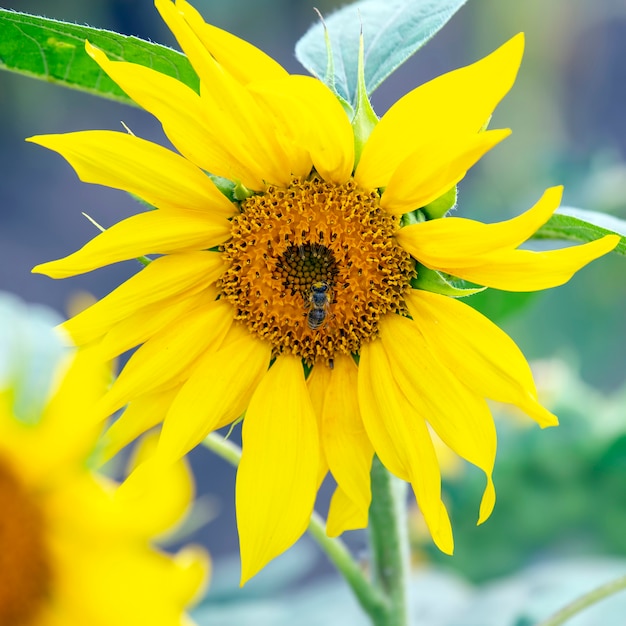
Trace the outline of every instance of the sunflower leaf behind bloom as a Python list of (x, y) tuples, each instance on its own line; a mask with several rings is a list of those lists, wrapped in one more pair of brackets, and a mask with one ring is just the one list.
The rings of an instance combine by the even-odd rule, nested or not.
[(315, 24), (296, 44), (296, 57), (305, 68), (335, 91), (355, 108), (357, 104), (359, 42), (361, 31), (364, 39), (364, 55), (366, 62), (364, 67), (365, 85), (368, 94), (372, 93), (381, 83), (437, 33), (467, 0), (430, 0), (426, 2), (411, 0), (363, 0), (342, 8), (324, 19), (333, 53), (333, 80), (327, 78), (327, 63), (325, 26), (321, 23)]
[(139, 63), (175, 77), (194, 89), (198, 89), (198, 78), (185, 56), (168, 47), (114, 32), (4, 9), (0, 9), (0, 62), (2, 68), (51, 82), (58, 83), (129, 104), (135, 104), (87, 55), (84, 48), (84, 41), (89, 40), (115, 58)]
[(620, 219), (615, 216), (601, 212), (585, 210), (568, 207), (560, 207), (545, 224), (534, 233), (533, 239), (552, 239), (581, 242), (589, 242), (606, 235), (613, 234), (618, 235), (622, 238), (614, 250), (615, 253), (626, 256), (626, 220)]

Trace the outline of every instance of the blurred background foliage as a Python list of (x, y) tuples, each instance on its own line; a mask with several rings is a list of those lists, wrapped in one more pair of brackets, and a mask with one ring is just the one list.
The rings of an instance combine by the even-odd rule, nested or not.
[[(456, 555), (451, 559), (436, 553), (422, 536), (417, 516), (414, 531), (416, 565), (431, 562), (478, 584), (558, 558), (598, 555), (626, 556), (626, 269), (623, 258), (613, 256), (598, 260), (561, 288), (530, 296), (491, 291), (472, 300), (513, 336), (529, 359), (543, 359), (536, 373), (546, 401), (560, 418), (561, 427), (542, 432), (510, 414), (498, 420), (500, 443), (495, 475), (499, 499), (492, 519), (477, 529), (475, 525), (483, 478), (470, 468), (451, 465), (444, 487), (455, 527)], [(374, 94), (373, 103), (379, 115), (404, 93), (430, 78), (480, 58), (522, 29), (527, 37), (526, 53), (517, 83), (495, 114), (490, 127), (512, 127), (513, 135), (469, 173), (460, 186), (459, 214), (487, 221), (503, 220), (531, 206), (547, 186), (565, 184), (564, 205), (608, 212), (626, 220), (626, 4), (621, 0), (531, 0), (513, 3), (496, 0), (469, 0), (448, 25)], [(0, 288), (32, 302), (46, 304), (65, 316), (85, 293), (101, 297), (139, 269), (135, 261), (60, 282), (29, 274), (32, 265), (71, 253), (96, 233), (80, 213), (84, 211), (106, 227), (142, 208), (121, 192), (79, 183), (64, 160), (22, 140), (29, 135), (96, 128), (121, 129), (121, 120), (138, 135), (167, 144), (157, 123), (142, 111), (0, 71)], [(315, 20), (313, 5), (326, 15), (340, 4), (337, 0), (194, 0), (205, 19), (258, 45), (293, 72), (303, 72), (292, 53), (296, 41)], [(115, 30), (176, 46), (149, 0), (5, 0), (4, 7)], [(193, 534), (218, 557), (229, 558), (237, 548), (233, 498), (234, 470), (202, 449), (191, 455), (202, 496), (210, 495), (213, 520)], [(269, 590), (276, 592), (330, 569), (306, 541), (272, 565), (240, 595), (233, 595), (236, 576), (217, 579), (208, 601), (214, 624), (239, 623), (227, 610), (221, 623), (217, 611), (235, 598), (255, 600)], [(284, 610), (271, 604), (263, 608), (256, 605), (257, 624), (290, 623)], [(453, 576), (444, 586), (446, 598), (468, 598), (466, 584)], [(364, 533), (350, 533), (346, 540), (358, 551), (365, 546)], [(565, 582), (576, 568), (567, 566), (556, 577)], [(524, 624), (519, 615), (493, 624)], [(332, 487), (327, 484), (322, 495), (322, 513)], [(458, 94), (458, 107), (473, 94)], [(581, 579), (596, 569), (581, 566)]]

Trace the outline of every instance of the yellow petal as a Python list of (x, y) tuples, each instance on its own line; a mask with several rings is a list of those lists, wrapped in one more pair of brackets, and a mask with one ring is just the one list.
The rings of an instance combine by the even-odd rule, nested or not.
[(546, 223), (559, 204), (562, 193), (562, 187), (554, 187), (547, 190), (542, 197), (532, 208), (516, 218), (493, 224), (484, 224), (467, 219), (454, 217), (427, 221), (400, 229), (396, 234), (397, 240), (414, 258), (431, 269), (436, 269), (485, 286), (512, 291), (531, 291), (563, 285), (583, 266), (612, 250), (620, 241), (619, 235), (609, 235), (589, 243), (553, 251), (539, 252), (515, 249)]
[(267, 115), (267, 124), (272, 126), (275, 137), (284, 153), (289, 164), (289, 170), (294, 177), (305, 177), (310, 174), (313, 164), (309, 151), (309, 147), (302, 138), (307, 134), (311, 121), (308, 115), (308, 110), (300, 103), (295, 95), (289, 92), (283, 94), (280, 89), (274, 89), (275, 84), (282, 85), (284, 81), (272, 81), (254, 82), (248, 85), (250, 91), (255, 99), (262, 103)]
[(269, 56), (248, 42), (212, 25), (205, 23), (199, 12), (184, 0), (176, 0), (176, 8), (183, 16), (203, 45), (217, 61), (221, 65), (241, 83), (246, 84), (254, 80), (282, 78), (288, 74), (282, 66)]
[(442, 195), (461, 180), (469, 169), (488, 151), (510, 134), (510, 129), (483, 132), (468, 136), (456, 136), (447, 141), (439, 141), (435, 144), (416, 151), (399, 164), (381, 198), (381, 206), (388, 212), (395, 215), (401, 215), (417, 208), (424, 206)]
[(136, 312), (117, 323), (106, 333), (96, 347), (103, 360), (108, 360), (114, 358), (144, 342), (179, 319), (183, 318), (187, 313), (199, 306), (209, 306), (217, 298), (217, 290), (210, 286), (199, 293), (185, 293), (178, 297), (173, 297), (168, 300), (166, 305), (160, 302), (140, 308)]
[(106, 462), (127, 445), (144, 433), (164, 420), (167, 411), (178, 391), (177, 387), (167, 390), (138, 397), (131, 402), (122, 414), (108, 429), (101, 438), (103, 446), (100, 457), (102, 463)]
[(249, 87), (252, 93), (260, 95), (274, 111), (283, 111), (284, 123), (292, 134), (292, 139), (299, 147), (307, 150), (317, 171), (325, 180), (339, 184), (345, 183), (351, 175), (354, 164), (354, 143), (353, 132), (348, 117), (337, 99), (325, 85), (317, 79), (306, 76), (292, 75), (284, 79), (253, 83)]
[(353, 530), (366, 528), (368, 524), (368, 510), (364, 510), (356, 505), (343, 491), (340, 487), (337, 487), (331, 498), (329, 510), (326, 525), (327, 536), (336, 537), (348, 530)]
[[(118, 287), (111, 293), (63, 324), (63, 328), (69, 333), (76, 344), (80, 345), (91, 342), (104, 334), (117, 323), (144, 307), (157, 302), (162, 302), (165, 307), (169, 298), (179, 295), (191, 289), (199, 291), (205, 288), (218, 279), (223, 270), (223, 262), (220, 255), (212, 252), (192, 252), (166, 256), (158, 258)], [(37, 266), (33, 269), (33, 273), (41, 273), (54, 277), (63, 277), (62, 260)], [(57, 269), (57, 264), (61, 265), (61, 269)]]
[(180, 81), (141, 65), (124, 62), (110, 62), (103, 52), (86, 42), (86, 51), (100, 66), (135, 102), (152, 114), (160, 121), (167, 136), (177, 149), (186, 157), (202, 169), (217, 175), (240, 181), (249, 188), (258, 189), (262, 188), (264, 182), (259, 178), (257, 166), (253, 171), (247, 170), (245, 164), (232, 157), (228, 145), (231, 139), (210, 115), (211, 111), (207, 111), (206, 104), (195, 92)]
[[(289, 164), (277, 141), (267, 115), (263, 109), (242, 84), (222, 68), (205, 47), (178, 9), (168, 0), (156, 0), (155, 5), (185, 53), (189, 58), (201, 81), (201, 96), (206, 113), (223, 138), (227, 138), (227, 143), (222, 139), (227, 150), (259, 179), (284, 186), (288, 186), (290, 182)], [(251, 188), (258, 189), (264, 188), (256, 185)], [(224, 175), (212, 169), (213, 173)]]
[(167, 254), (209, 249), (222, 243), (230, 237), (230, 223), (224, 218), (194, 211), (168, 210), (155, 210), (132, 216), (114, 225), (102, 232), (76, 252), (57, 262), (63, 266), (63, 278), (91, 271), (97, 268), (149, 254)]
[(391, 313), (380, 321), (380, 336), (396, 380), (407, 399), (417, 413), (430, 424), (444, 443), (461, 457), (480, 468), (486, 474), (487, 484), (481, 506), (479, 523), (483, 522), (490, 514), (495, 503), (495, 491), (493, 487), (492, 475), (496, 454), (496, 434), (494, 422), (484, 399), (473, 393), (458, 380), (455, 369), (448, 369), (440, 361), (436, 350), (432, 350), (422, 335), (419, 323)]
[(324, 449), (321, 440), (323, 416), (323, 409), (327, 390), (330, 383), (331, 369), (325, 365), (314, 366), (307, 379), (307, 387), (317, 422), (318, 428), (320, 435), (320, 467), (318, 477), (318, 488), (320, 487), (328, 473), (329, 468)]
[(99, 184), (123, 190), (138, 196), (157, 208), (194, 210), (230, 218), (235, 212), (235, 207), (215, 186), (207, 175), (194, 164), (177, 154), (156, 144), (126, 133), (100, 130), (31, 137), (27, 140), (58, 152), (73, 166), (82, 182)]
[(233, 310), (231, 304), (220, 299), (205, 307), (193, 310), (169, 328), (154, 336), (141, 346), (132, 356), (108, 392), (95, 409), (105, 415), (109, 415), (135, 397), (154, 392), (179, 384), (190, 376), (193, 370), (192, 364), (203, 352), (214, 350), (225, 335), (233, 320)]
[(575, 273), (592, 261), (612, 251), (620, 241), (620, 235), (608, 235), (595, 241), (562, 249), (544, 252), (537, 252), (525, 250), (501, 250), (479, 257), (483, 264), (466, 268), (436, 268), (469, 281), (486, 286), (507, 291), (523, 292), (540, 290), (560, 286), (569, 281)]
[[(78, 622), (92, 626), (151, 624), (155, 626), (180, 625), (187, 606), (201, 590), (205, 583), (208, 571), (208, 556), (198, 547), (185, 549), (173, 558), (155, 550), (147, 550), (143, 544), (134, 545), (128, 541), (116, 542), (104, 536), (81, 537), (82, 542), (74, 541), (69, 536), (54, 550), (61, 576), (55, 582), (55, 601), (64, 606), (75, 607), (81, 618)], [(90, 541), (89, 550), (85, 550), (85, 542)]]
[(486, 224), (463, 218), (453, 217), (431, 220), (400, 229), (396, 234), (397, 241), (415, 258), (429, 267), (437, 269), (443, 266), (462, 268), (483, 265), (482, 256), (502, 249), (509, 250), (517, 247), (528, 239), (547, 221), (559, 205), (561, 199), (563, 188), (559, 186), (547, 189), (539, 200), (531, 209), (512, 219), (492, 224)]
[(237, 476), (236, 491), (236, 504), (242, 564), (242, 585), (253, 576), (271, 560), (286, 550), (297, 541), (307, 528), (315, 500), (319, 462), (319, 437), (316, 420), (305, 383), (301, 360), (292, 355), (280, 355), (253, 394), (243, 425), (243, 453)]
[(339, 355), (334, 358), (334, 368), (331, 373), (323, 407), (322, 442), (330, 470), (341, 489), (360, 512), (359, 518), (367, 520), (368, 512), (371, 500), (370, 477), (371, 466), (374, 450), (364, 428), (359, 409), (357, 386), (357, 367), (351, 356)]
[[(175, 463), (170, 465), (167, 471), (162, 473), (158, 482), (153, 482), (140, 495), (137, 499), (130, 501), (115, 501), (122, 515), (126, 518), (128, 527), (140, 536), (151, 539), (156, 535), (167, 534), (172, 531), (189, 509), (195, 494), (194, 482), (190, 467), (184, 458)], [(129, 462), (129, 471), (152, 456), (158, 444), (158, 433), (152, 433), (142, 437), (134, 448), (132, 456)]]
[(522, 409), (542, 427), (558, 425), (557, 418), (540, 405), (530, 369), (523, 355), (513, 340), (488, 319), (469, 306), (455, 299), (426, 291), (412, 290), (405, 298), (414, 322), (420, 329), (431, 349), (463, 383), (480, 395), (497, 401), (514, 404)]
[(441, 497), (441, 480), (439, 467), (431, 437), (423, 417), (417, 414), (398, 385), (381, 341), (376, 340), (362, 345), (359, 367), (359, 399), (362, 418), (368, 435), (380, 460), (391, 472), (411, 483), (420, 509), (434, 541), (440, 550), (450, 555), (453, 550), (453, 536), (449, 518)]
[(11, 458), (14, 454), (11, 447), (25, 459), (37, 459), (32, 463), (26, 463), (18, 457), (20, 470), (24, 475), (24, 482), (37, 485), (40, 490), (43, 484), (49, 484), (59, 479), (67, 482), (67, 472), (82, 466), (85, 460), (93, 451), (103, 424), (96, 422), (92, 407), (101, 398), (110, 382), (111, 376), (111, 367), (102, 361), (91, 350), (79, 350), (67, 358), (67, 369), (61, 366), (62, 380), (48, 402), (36, 427), (26, 426), (14, 419), (2, 419), (2, 432), (0, 436), (3, 445), (9, 449), (1, 452)]
[(271, 354), (271, 345), (254, 337), (246, 332), (246, 336), (233, 342), (225, 338), (225, 346), (215, 351), (211, 351), (202, 357), (195, 366), (191, 375), (181, 388), (170, 408), (164, 422), (157, 454), (164, 462), (180, 458), (197, 445), (211, 432), (224, 423), (229, 423), (242, 415), (261, 380), (268, 370)]
[(440, 76), (410, 92), (393, 105), (374, 129), (365, 146), (355, 174), (356, 181), (366, 189), (385, 187), (400, 163), (421, 147), (431, 145), (457, 135), (466, 135), (478, 132), (486, 123), (497, 105), (513, 85), (522, 57), (524, 42), (523, 35), (519, 34), (492, 53), (476, 63)]

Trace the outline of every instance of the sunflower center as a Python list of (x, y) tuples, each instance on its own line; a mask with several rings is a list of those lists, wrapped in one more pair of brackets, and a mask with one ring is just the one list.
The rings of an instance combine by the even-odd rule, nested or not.
[(232, 239), (223, 247), (227, 268), (221, 283), (222, 293), (236, 308), (236, 318), (244, 322), (252, 333), (272, 343), (276, 355), (287, 351), (299, 356), (311, 365), (320, 360), (331, 365), (335, 353), (358, 353), (362, 343), (376, 337), (380, 316), (404, 309), (403, 296), (414, 273), (413, 261), (392, 237), (398, 226), (397, 219), (381, 210), (377, 192), (364, 192), (351, 180), (342, 185), (331, 184), (314, 177), (306, 180), (295, 179), (288, 188), (269, 187), (265, 193), (248, 198), (241, 204), (241, 212), (232, 221)]
[(30, 626), (39, 622), (37, 617), (49, 593), (51, 574), (51, 570), (44, 540), (43, 518), (39, 509), (29, 496), (6, 463), (0, 458), (0, 624), (14, 626)]

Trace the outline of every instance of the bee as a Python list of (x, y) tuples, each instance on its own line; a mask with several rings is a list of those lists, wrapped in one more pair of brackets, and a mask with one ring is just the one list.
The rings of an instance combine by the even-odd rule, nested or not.
[(308, 303), (307, 323), (310, 329), (317, 330), (325, 324), (330, 307), (332, 296), (330, 285), (327, 281), (319, 281), (313, 283), (310, 288)]

